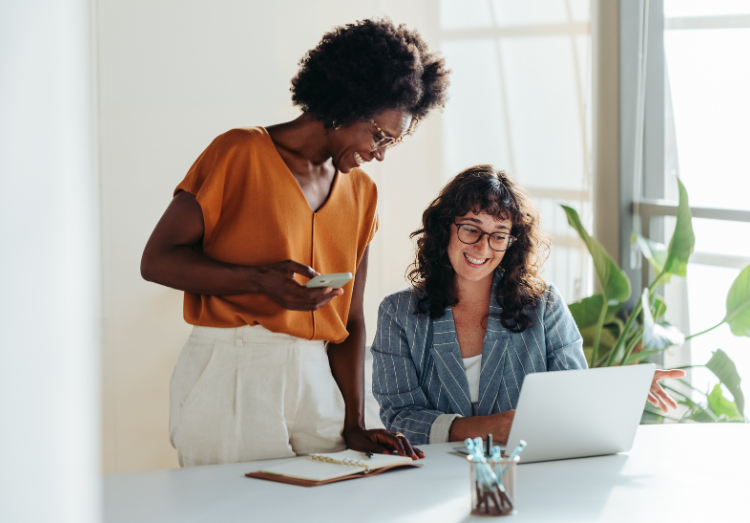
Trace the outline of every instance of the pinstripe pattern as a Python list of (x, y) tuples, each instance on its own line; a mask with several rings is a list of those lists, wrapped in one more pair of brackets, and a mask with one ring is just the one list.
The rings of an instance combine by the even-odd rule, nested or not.
[[(442, 317), (432, 322), (427, 314), (416, 313), (417, 290), (406, 289), (386, 297), (380, 305), (377, 330), (371, 350), (373, 355), (373, 393), (381, 407), (380, 415), (386, 427), (404, 434), (415, 444), (428, 444), (431, 424), (442, 414), (471, 415), (468, 384), (455, 331), (452, 311), (449, 306)], [(503, 327), (499, 319), (490, 317), (484, 342), (480, 379), (478, 415), (487, 415), (515, 408), (526, 373), (586, 368), (581, 336), (562, 298), (552, 284), (548, 284), (548, 290), (534, 312), (539, 321), (522, 333), (512, 333)], [(491, 313), (501, 312), (501, 306), (494, 300), (494, 287)], [(431, 343), (427, 336), (431, 326), (433, 333)], [(493, 287), (499, 283), (497, 275)]]

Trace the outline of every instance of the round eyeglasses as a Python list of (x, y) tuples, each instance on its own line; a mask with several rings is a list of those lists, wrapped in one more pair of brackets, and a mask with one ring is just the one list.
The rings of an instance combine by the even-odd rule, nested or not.
[(408, 128), (398, 139), (387, 135), (374, 119), (371, 119), (371, 122), (377, 130), (377, 134), (374, 138), (374, 142), (371, 147), (371, 151), (376, 151), (384, 148), (387, 150), (401, 143), (405, 137), (409, 136), (415, 132), (419, 122), (419, 118), (412, 118), (412, 119)]
[(500, 232), (489, 233), (485, 232), (473, 225), (469, 224), (457, 224), (454, 220), (453, 222), (457, 229), (457, 237), (463, 244), (472, 245), (478, 243), (484, 235), (488, 235), (488, 242), (489, 246), (493, 251), (500, 252), (506, 251), (513, 243), (517, 238), (509, 234)]

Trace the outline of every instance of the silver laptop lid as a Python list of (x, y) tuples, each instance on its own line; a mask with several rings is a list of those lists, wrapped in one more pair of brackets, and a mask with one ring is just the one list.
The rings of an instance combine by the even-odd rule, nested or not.
[(510, 451), (522, 438), (528, 445), (521, 457), (521, 463), (610, 454), (630, 450), (639, 424), (655, 369), (655, 364), (535, 373), (525, 376), (506, 448)]

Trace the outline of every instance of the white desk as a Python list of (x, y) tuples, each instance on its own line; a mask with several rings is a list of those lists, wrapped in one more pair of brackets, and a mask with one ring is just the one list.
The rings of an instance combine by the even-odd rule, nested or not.
[[(269, 466), (269, 461), (110, 475), (104, 477), (105, 522), (109, 523), (274, 522), (440, 522), (487, 521), (487, 517), (469, 517), (469, 474), (466, 460), (450, 453), (454, 444), (421, 446), (427, 456), (421, 469), (398, 470), (379, 476), (308, 488), (243, 477), (245, 473)], [(747, 501), (750, 490), (750, 424), (640, 426), (633, 449), (626, 454), (523, 465), (519, 466), (517, 515), (502, 521), (523, 522), (591, 521), (666, 522), (749, 522), (750, 518)], [(714, 457), (710, 460), (702, 452), (714, 445)]]

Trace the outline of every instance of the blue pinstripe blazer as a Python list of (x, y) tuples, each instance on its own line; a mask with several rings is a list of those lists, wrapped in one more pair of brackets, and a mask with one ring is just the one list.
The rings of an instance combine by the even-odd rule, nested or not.
[[(418, 291), (411, 288), (387, 296), (380, 304), (377, 331), (371, 349), (373, 356), (373, 394), (380, 405), (380, 417), (387, 428), (404, 434), (415, 444), (428, 444), (431, 426), (441, 414), (472, 415), (468, 384), (455, 329), (452, 311), (449, 306), (442, 317), (433, 321), (428, 314), (417, 311)], [(488, 415), (516, 408), (523, 380), (527, 373), (586, 368), (581, 336), (567, 307), (554, 285), (548, 283), (547, 290), (530, 316), (539, 320), (522, 333), (514, 333), (504, 328), (497, 316), (502, 309), (495, 299), (495, 288), (499, 281), (497, 274), (493, 283), (491, 313), (483, 345), (477, 415)]]

